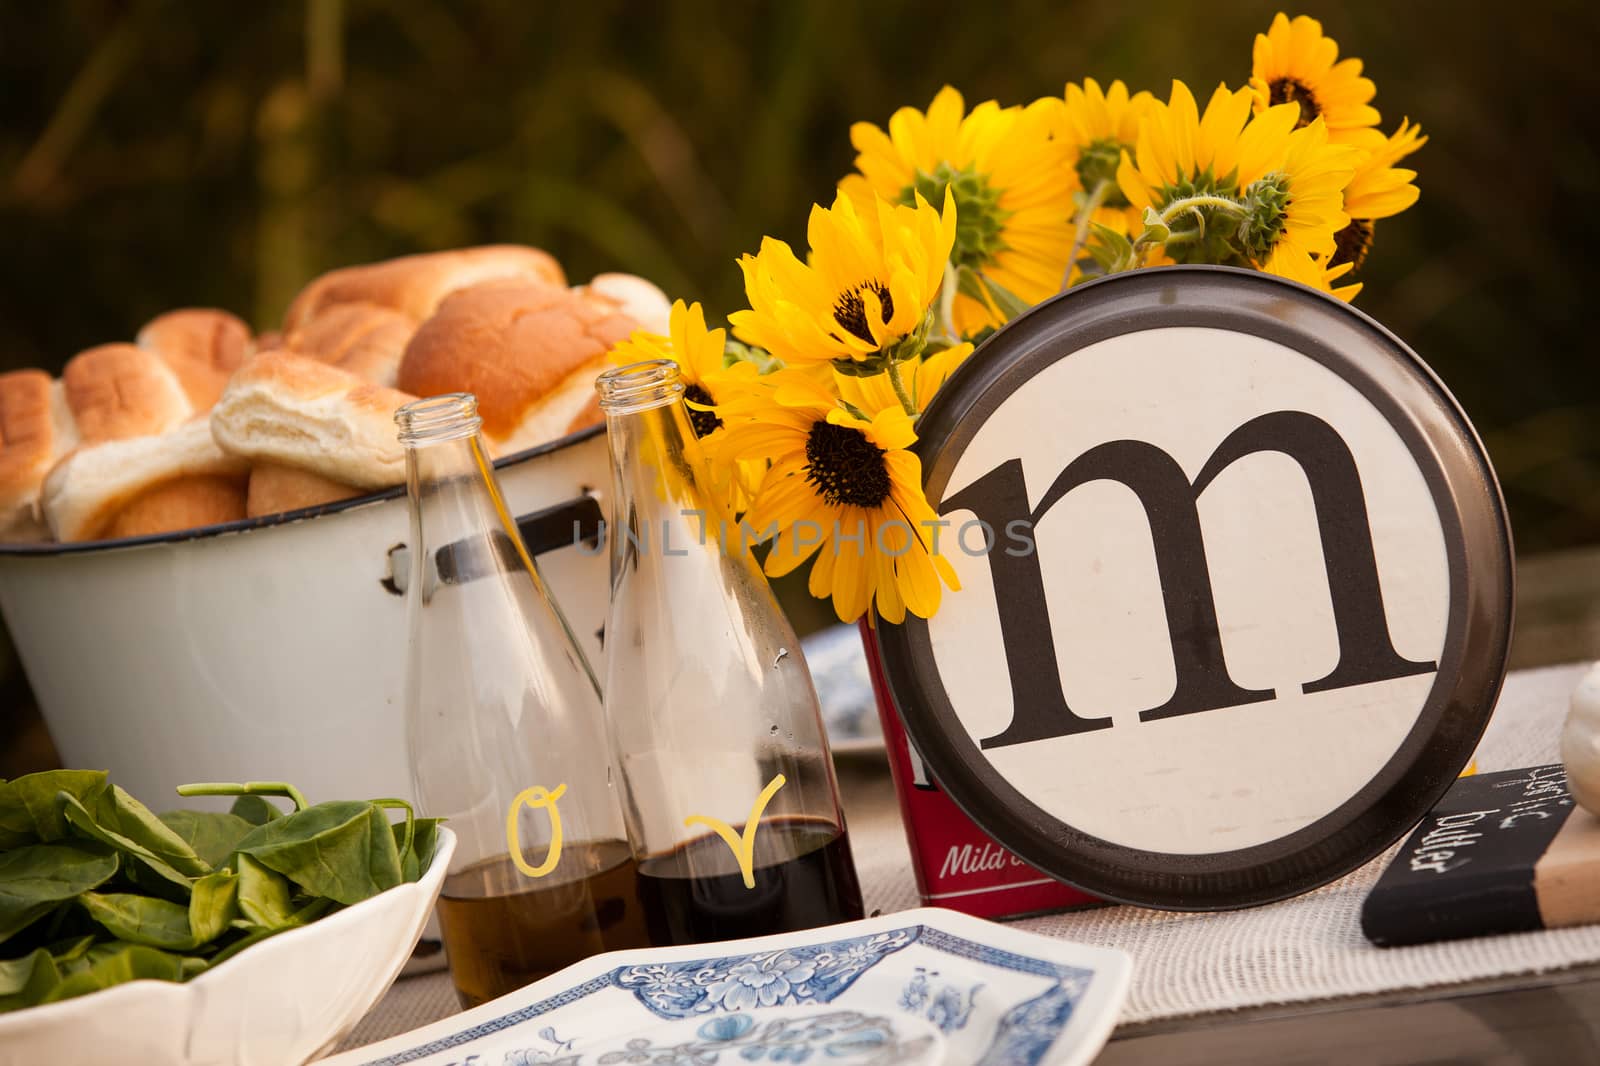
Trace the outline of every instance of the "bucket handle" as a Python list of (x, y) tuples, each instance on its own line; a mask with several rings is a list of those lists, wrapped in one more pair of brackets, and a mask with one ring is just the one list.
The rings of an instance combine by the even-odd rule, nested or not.
[[(586, 544), (597, 549), (604, 527), (602, 510), (596, 496), (585, 494), (570, 500), (518, 517), (516, 523), (530, 555), (534, 557), (563, 548)], [(441, 547), (436, 554), (440, 578), (447, 583), (458, 584), (489, 574), (495, 570), (495, 556), (509, 560), (515, 558), (515, 549), (503, 532), (497, 531), (485, 540), (462, 540)], [(409, 547), (403, 542), (392, 546), (387, 553), (388, 573), (379, 581), (385, 591), (397, 596), (404, 596), (410, 572)]]

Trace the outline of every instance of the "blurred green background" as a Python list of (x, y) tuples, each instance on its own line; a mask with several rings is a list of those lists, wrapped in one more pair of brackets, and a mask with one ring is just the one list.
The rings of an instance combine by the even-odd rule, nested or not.
[[(721, 315), (739, 306), (737, 258), (767, 234), (802, 242), (806, 212), (852, 164), (848, 125), (926, 102), (947, 81), (976, 101), (1025, 102), (1087, 75), (1164, 93), (1174, 75), (1203, 91), (1248, 79), (1252, 40), (1280, 5), (1252, 0), (1203, 7), (1181, 0), (951, 4), (521, 2), (517, 0), (287, 0), (266, 4), (117, 0), (0, 5), (0, 368), (60, 365), (82, 347), (129, 338), (145, 320), (172, 306), (219, 305), (271, 329), (296, 289), (324, 269), (398, 254), (491, 241), (531, 242), (557, 254), (575, 280), (614, 268), (639, 273)], [(1326, 2), (1304, 6), (1376, 80), (1386, 129), (1410, 115), (1432, 138), (1416, 158), (1422, 202), (1399, 219), (1380, 223), (1358, 304), (1416, 347), (1455, 392), (1487, 440), (1506, 492), (1522, 554), (1600, 543), (1600, 375), (1590, 321), (1600, 237), (1600, 137), (1596, 137), (1600, 5)], [(47, 757), (18, 739), (29, 697), (18, 669), (0, 661), (0, 769)]]

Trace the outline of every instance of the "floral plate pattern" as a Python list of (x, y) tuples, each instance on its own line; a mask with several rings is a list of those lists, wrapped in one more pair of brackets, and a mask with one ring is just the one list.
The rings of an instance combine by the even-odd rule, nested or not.
[(746, 1063), (942, 1063), (951, 1066), (1073, 1066), (1090, 1061), (1109, 1034), (1126, 993), (1132, 963), (1123, 952), (1050, 939), (948, 911), (924, 908), (820, 929), (760, 939), (599, 955), (500, 999), (406, 1035), (325, 1061), (327, 1066), (546, 1066), (609, 1066), (638, 1063), (653, 1066), (741, 1066)]

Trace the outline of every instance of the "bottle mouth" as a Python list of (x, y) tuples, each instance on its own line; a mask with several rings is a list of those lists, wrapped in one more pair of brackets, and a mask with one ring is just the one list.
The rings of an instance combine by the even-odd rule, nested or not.
[(681, 380), (677, 363), (668, 359), (657, 359), (632, 364), (608, 370), (597, 378), (595, 386), (600, 398), (599, 406), (608, 413), (625, 413), (663, 406), (674, 401), (684, 393), (685, 387)]
[(482, 422), (477, 412), (477, 401), (472, 393), (452, 393), (417, 400), (400, 407), (393, 416), (399, 428), (399, 441), (406, 445), (441, 442), (471, 437), (477, 433)]

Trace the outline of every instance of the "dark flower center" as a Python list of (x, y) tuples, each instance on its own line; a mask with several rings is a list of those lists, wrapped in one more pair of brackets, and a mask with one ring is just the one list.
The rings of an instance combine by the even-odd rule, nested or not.
[(1321, 110), (1311, 89), (1303, 83), (1293, 78), (1283, 78), (1272, 82), (1269, 87), (1269, 102), (1274, 105), (1291, 102), (1298, 103), (1301, 112), (1297, 128), (1307, 126), (1320, 115)]
[(882, 310), (882, 317), (886, 321), (893, 317), (894, 304), (887, 286), (877, 281), (868, 281), (839, 296), (834, 308), (834, 319), (845, 329), (856, 337), (867, 343), (874, 343), (874, 339), (866, 318), (866, 310), (863, 292), (869, 289), (878, 297)]
[[(723, 425), (722, 421), (713, 411), (699, 410), (692, 406), (688, 406), (687, 410), (691, 424), (697, 438), (705, 438)], [(690, 383), (685, 388), (685, 398), (692, 403), (711, 407), (715, 402), (708, 390), (698, 383)]]
[(1375, 224), (1372, 220), (1354, 219), (1335, 235), (1336, 248), (1329, 265), (1336, 266), (1346, 263), (1352, 263), (1356, 271), (1360, 270), (1373, 245)]
[(824, 500), (835, 505), (851, 505), (869, 508), (881, 506), (889, 498), (891, 483), (885, 460), (885, 450), (872, 443), (861, 430), (819, 421), (811, 427), (806, 446), (807, 467), (806, 478)]

